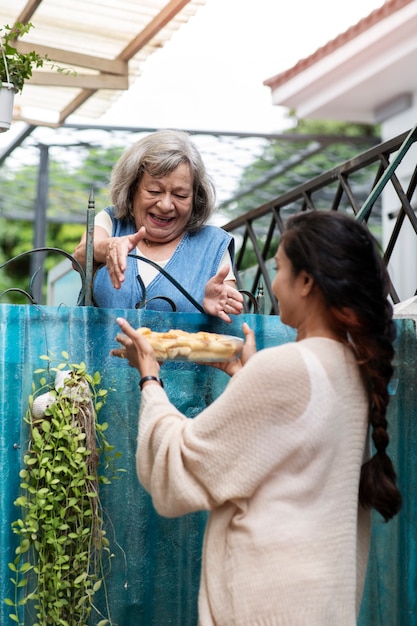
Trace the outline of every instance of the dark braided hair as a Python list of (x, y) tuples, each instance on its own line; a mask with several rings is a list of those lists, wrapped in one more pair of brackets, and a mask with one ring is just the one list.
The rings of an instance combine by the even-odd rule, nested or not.
[(344, 214), (333, 211), (311, 211), (300, 213), (288, 219), (281, 242), (296, 275), (303, 270), (310, 274), (323, 295), (337, 329), (353, 349), (369, 392), (369, 417), (376, 454), (362, 465), (359, 489), (359, 500), (363, 507), (376, 509), (387, 521), (397, 514), (401, 507), (401, 495), (396, 485), (396, 474), (392, 463), (386, 451), (389, 441), (386, 416), (389, 400), (388, 385), (393, 373), (395, 326), (392, 317), (392, 306), (388, 300), (389, 290), (389, 278), (376, 241), (366, 226)]

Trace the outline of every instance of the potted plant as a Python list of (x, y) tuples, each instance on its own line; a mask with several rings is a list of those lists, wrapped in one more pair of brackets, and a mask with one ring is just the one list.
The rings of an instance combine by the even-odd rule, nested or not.
[(22, 91), (25, 81), (31, 77), (33, 69), (42, 67), (45, 62), (51, 62), (47, 56), (41, 56), (35, 51), (24, 53), (19, 52), (13, 44), (17, 38), (25, 35), (34, 25), (29, 22), (25, 24), (18, 22), (11, 27), (7, 25), (0, 29), (0, 77), (1, 81), (0, 96), (0, 132), (6, 131), (10, 128), (12, 116), (14, 98), (15, 94)]

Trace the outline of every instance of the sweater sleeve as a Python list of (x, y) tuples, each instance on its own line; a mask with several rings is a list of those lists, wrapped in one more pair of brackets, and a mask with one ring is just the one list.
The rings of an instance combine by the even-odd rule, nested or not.
[(211, 510), (229, 500), (250, 497), (268, 474), (293, 453), (297, 437), (291, 434), (297, 427), (297, 417), (303, 413), (309, 401), (310, 389), (309, 377), (301, 354), (293, 343), (260, 351), (232, 378), (222, 395), (194, 419), (186, 418), (169, 401), (163, 389), (155, 385), (148, 385), (143, 390), (139, 424), (138, 446), (136, 455), (138, 476), (146, 490), (151, 493), (154, 505), (160, 514), (173, 517), (197, 510)]

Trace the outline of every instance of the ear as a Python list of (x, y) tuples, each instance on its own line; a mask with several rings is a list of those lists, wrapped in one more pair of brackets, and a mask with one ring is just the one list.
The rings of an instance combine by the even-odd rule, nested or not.
[(301, 294), (304, 296), (308, 296), (311, 292), (315, 284), (313, 277), (308, 273), (304, 271), (302, 271), (300, 276), (301, 282), (302, 280)]

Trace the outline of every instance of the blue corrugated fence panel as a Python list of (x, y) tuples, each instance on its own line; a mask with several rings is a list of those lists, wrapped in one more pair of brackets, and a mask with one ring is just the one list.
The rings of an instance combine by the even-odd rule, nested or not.
[[(240, 317), (231, 325), (200, 314), (167, 313), (97, 309), (88, 307), (51, 307), (0, 305), (0, 320), (2, 331), (0, 338), (2, 401), (0, 421), (1, 435), (0, 459), (3, 475), (0, 490), (3, 516), (0, 536), (2, 560), (0, 567), (0, 593), (2, 599), (13, 592), (7, 563), (14, 559), (15, 539), (10, 528), (11, 523), (20, 513), (13, 503), (18, 494), (21, 461), (26, 444), (27, 433), (23, 422), (35, 370), (45, 365), (40, 356), (50, 352), (59, 358), (62, 351), (68, 352), (73, 363), (84, 361), (91, 375), (98, 369), (102, 376), (102, 387), (110, 391), (107, 403), (100, 413), (100, 420), (109, 422), (108, 439), (122, 455), (118, 465), (127, 470), (116, 483), (101, 487), (101, 499), (105, 512), (107, 533), (114, 556), (111, 569), (106, 581), (107, 599), (115, 626), (167, 626), (172, 623), (181, 626), (194, 626), (197, 622), (197, 592), (199, 583), (201, 546), (206, 519), (206, 513), (191, 514), (177, 519), (163, 519), (154, 510), (149, 496), (140, 485), (136, 477), (135, 458), (139, 402), (138, 375), (125, 361), (109, 356), (110, 349), (118, 346), (114, 339), (119, 329), (115, 321), (117, 316), (125, 316), (134, 326), (149, 326), (156, 331), (177, 327), (193, 332), (201, 329), (242, 336), (241, 323), (246, 320), (254, 328), (260, 348), (292, 340), (295, 334), (276, 319), (250, 315)], [(165, 363), (161, 370), (167, 392), (176, 406), (190, 417), (195, 416), (223, 390), (228, 378), (223, 372), (207, 367), (184, 363)], [(0, 601), (0, 624), (13, 623), (8, 619), (9, 608)], [(106, 599), (100, 594), (96, 603), (104, 611)], [(95, 625), (98, 620), (96, 616), (90, 622)]]
[[(100, 420), (109, 422), (108, 439), (122, 455), (118, 465), (126, 470), (118, 481), (101, 488), (101, 499), (105, 511), (107, 532), (114, 558), (107, 582), (107, 599), (115, 626), (196, 626), (201, 545), (207, 514), (199, 513), (176, 519), (163, 519), (154, 510), (149, 496), (140, 485), (136, 477), (135, 458), (139, 402), (138, 375), (126, 362), (109, 356), (110, 349), (116, 346), (117, 316), (124, 316), (134, 326), (149, 326), (156, 331), (177, 327), (190, 331), (203, 330), (243, 336), (241, 325), (245, 320), (254, 328), (259, 349), (294, 340), (294, 333), (273, 316), (242, 315), (230, 325), (200, 314), (167, 313), (97, 309), (89, 307), (52, 307), (0, 305), (0, 383), (1, 387), (0, 444), (0, 460), (2, 471), (0, 491), (2, 522), (0, 529), (0, 600), (12, 593), (7, 563), (14, 559), (15, 539), (10, 524), (20, 513), (13, 503), (19, 492), (19, 473), (23, 452), (27, 443), (27, 431), (23, 422), (35, 369), (43, 366), (40, 356), (50, 352), (59, 358), (62, 351), (69, 352), (71, 363), (85, 362), (90, 374), (100, 370), (103, 388), (110, 390), (107, 403), (100, 414)], [(414, 421), (416, 410), (416, 333), (412, 320), (399, 320), (395, 377), (398, 383), (390, 405), (389, 416), (392, 451), (404, 497), (404, 506), (398, 518), (384, 525), (376, 515), (373, 519), (372, 540), (366, 587), (358, 626), (417, 626), (416, 513), (414, 489), (417, 452)], [(167, 392), (179, 410), (192, 418), (223, 391), (228, 379), (224, 373), (203, 365), (166, 363), (161, 370)], [(9, 607), (0, 601), (0, 624), (12, 624), (8, 617)], [(105, 599), (102, 594), (97, 600), (99, 608), (104, 609)]]

